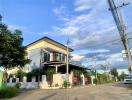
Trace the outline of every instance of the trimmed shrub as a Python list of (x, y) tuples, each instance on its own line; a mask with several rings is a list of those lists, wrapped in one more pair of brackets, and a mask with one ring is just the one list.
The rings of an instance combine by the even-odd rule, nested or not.
[(64, 81), (63, 85), (66, 89), (67, 88), (70, 86), (70, 82)]
[(20, 92), (20, 90), (14, 87), (9, 87), (5, 85), (4, 86), (3, 85), (1, 89), (0, 87), (0, 99), (4, 99), (11, 98), (17, 96)]

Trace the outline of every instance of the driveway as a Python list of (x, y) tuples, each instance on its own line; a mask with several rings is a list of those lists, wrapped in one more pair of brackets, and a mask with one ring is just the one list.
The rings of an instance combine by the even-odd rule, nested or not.
[(37, 90), (27, 91), (23, 93), (17, 97), (10, 100), (132, 100), (132, 90), (126, 88), (126, 86), (122, 84), (117, 83), (115, 84), (110, 84), (104, 85), (92, 86), (78, 87), (70, 89), (66, 89), (50, 90), (39, 90), (39, 89)]

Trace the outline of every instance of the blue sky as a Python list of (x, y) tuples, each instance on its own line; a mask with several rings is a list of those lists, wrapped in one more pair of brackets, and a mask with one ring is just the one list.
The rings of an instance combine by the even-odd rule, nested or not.
[[(73, 49), (76, 49), (73, 53), (73, 60), (77, 61), (81, 61), (85, 66), (93, 65), (94, 61), (93, 62), (93, 57), (96, 56), (96, 60), (97, 64), (101, 64), (107, 62), (111, 63), (111, 65), (121, 67), (119, 68), (124, 68), (124, 66), (127, 66), (127, 61), (123, 61), (121, 54), (123, 47), (117, 30), (112, 16), (110, 10), (109, 12), (108, 7), (107, 0), (12, 0), (0, 0), (0, 13), (3, 17), (3, 22), (6, 23), (11, 30), (18, 29), (22, 30), (23, 32), (24, 41), (24, 45), (26, 45), (44, 36), (47, 36), (64, 44), (66, 43), (67, 38), (69, 38), (71, 42), (70, 44)], [(126, 26), (127, 26), (127, 33), (132, 32), (131, 25), (132, 27), (132, 18), (129, 16), (132, 16), (132, 11), (131, 13), (132, 5), (132, 1), (130, 0), (115, 0), (117, 5), (119, 5), (123, 2), (130, 2), (131, 4), (123, 8), (122, 11)], [(132, 37), (132, 33), (127, 36)], [(130, 45), (132, 48), (132, 45), (130, 40)]]

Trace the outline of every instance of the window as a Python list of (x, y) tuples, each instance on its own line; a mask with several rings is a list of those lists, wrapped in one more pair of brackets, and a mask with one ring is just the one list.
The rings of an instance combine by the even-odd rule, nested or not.
[(53, 60), (56, 61), (65, 61), (66, 57), (64, 54), (56, 52), (53, 52)]
[(62, 57), (62, 61), (66, 62), (65, 61), (65, 59), (66, 57), (63, 53)]
[(50, 61), (50, 54), (48, 53), (44, 53), (44, 62), (46, 62)]

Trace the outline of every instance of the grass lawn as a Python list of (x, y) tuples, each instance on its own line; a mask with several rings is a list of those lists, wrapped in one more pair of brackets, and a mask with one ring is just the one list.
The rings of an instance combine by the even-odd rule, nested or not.
[(4, 99), (11, 98), (17, 96), (20, 92), (20, 90), (19, 89), (15, 87), (10, 87), (5, 85), (2, 85), (1, 89), (0, 87), (0, 99)]

